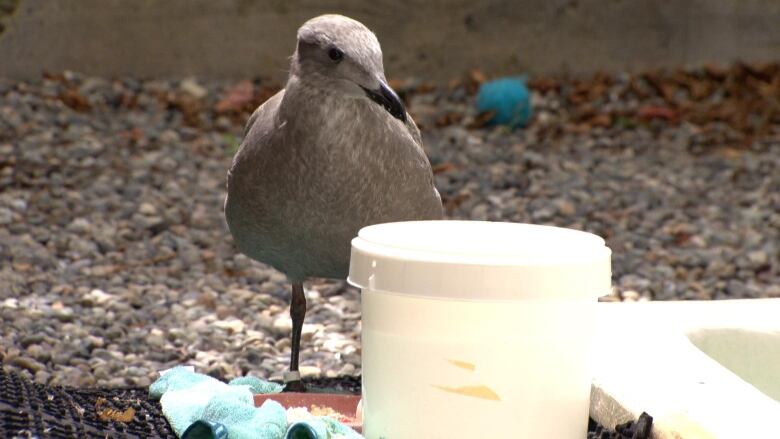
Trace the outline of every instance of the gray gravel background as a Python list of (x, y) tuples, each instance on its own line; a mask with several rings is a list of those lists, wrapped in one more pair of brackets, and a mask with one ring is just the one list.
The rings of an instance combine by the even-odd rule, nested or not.
[[(30, 84), (0, 80), (0, 361), (42, 382), (83, 386), (148, 385), (160, 370), (185, 361), (221, 379), (248, 374), (278, 378), (289, 359), (288, 283), (280, 274), (237, 253), (223, 221), (224, 178), (249, 111), (276, 90), (262, 83), (207, 83), (194, 80), (150, 81), (86, 78), (66, 71)], [(780, 297), (780, 91), (780, 72), (745, 66), (663, 74), (597, 76), (584, 82), (537, 77), (533, 84), (536, 118), (526, 130), (484, 127), (472, 108), (479, 74), (438, 88), (412, 81), (394, 82), (422, 129), (449, 217), (530, 222), (577, 228), (604, 236), (613, 250), (614, 292), (603, 300), (646, 300)], [(360, 373), (360, 320), (358, 292), (338, 281), (313, 281), (308, 286), (309, 310), (304, 331), (302, 370), (305, 375), (348, 375)], [(706, 85), (689, 85), (675, 75), (689, 76)]]

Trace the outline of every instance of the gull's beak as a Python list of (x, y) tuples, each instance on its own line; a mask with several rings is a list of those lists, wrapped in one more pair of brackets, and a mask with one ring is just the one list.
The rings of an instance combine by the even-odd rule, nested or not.
[(405, 123), (406, 121), (406, 111), (404, 106), (397, 94), (384, 82), (380, 81), (378, 90), (373, 90), (361, 87), (369, 98), (380, 105), (394, 117)]

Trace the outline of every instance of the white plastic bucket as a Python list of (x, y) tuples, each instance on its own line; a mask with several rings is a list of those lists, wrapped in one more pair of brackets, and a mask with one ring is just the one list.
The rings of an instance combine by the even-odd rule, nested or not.
[(459, 221), (425, 221), (382, 224), (363, 228), (352, 242), (349, 282), (362, 289), (362, 362), (364, 435), (369, 439), (514, 438), (580, 439), (586, 436), (591, 378), (590, 355), (597, 297), (608, 294), (611, 288), (610, 251), (599, 236), (579, 231), (527, 224)]

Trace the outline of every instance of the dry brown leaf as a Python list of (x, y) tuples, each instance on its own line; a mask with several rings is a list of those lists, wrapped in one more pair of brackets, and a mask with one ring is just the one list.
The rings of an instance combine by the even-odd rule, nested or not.
[(444, 173), (457, 169), (457, 165), (454, 165), (456, 164), (449, 162), (445, 162), (447, 163), (436, 164), (438, 165), (433, 166), (433, 173), (436, 174)]
[(543, 95), (549, 91), (556, 91), (560, 89), (560, 83), (554, 79), (547, 77), (536, 77), (528, 83), (529, 88), (537, 91)]
[(438, 117), (435, 122), (435, 125), (440, 128), (460, 123), (463, 118), (463, 114), (455, 112), (447, 112)]
[(82, 112), (86, 112), (91, 110), (91, 106), (87, 98), (80, 94), (78, 92), (76, 89), (68, 89), (59, 95), (59, 99), (66, 105), (76, 111)]
[(392, 78), (387, 80), (388, 84), (391, 88), (397, 92), (402, 89), (405, 88), (406, 82), (405, 80), (396, 78)]
[(479, 84), (483, 83), (487, 81), (487, 77), (479, 70), (475, 69), (470, 71), (469, 78), (470, 80)]
[(601, 113), (594, 116), (589, 122), (591, 126), (598, 127), (607, 128), (612, 125), (612, 118), (609, 114)]
[(250, 81), (246, 80), (240, 82), (233, 86), (221, 100), (216, 105), (214, 110), (218, 113), (222, 113), (239, 112), (243, 111), (246, 106), (252, 103), (254, 95), (254, 86)]
[(478, 114), (474, 119), (466, 128), (472, 129), (481, 128), (486, 126), (495, 116), (496, 112), (491, 110), (484, 112)]
[(641, 107), (638, 112), (639, 117), (644, 120), (660, 119), (665, 120), (672, 122), (676, 122), (678, 120), (678, 116), (677, 112), (673, 109), (668, 107), (661, 106), (647, 105), (648, 106)]
[(135, 414), (135, 408), (129, 407), (123, 411), (120, 411), (109, 407), (107, 408), (102, 408), (107, 404), (107, 400), (101, 397), (96, 400), (95, 409), (99, 419), (103, 421), (113, 421), (125, 423), (129, 423), (133, 421)]

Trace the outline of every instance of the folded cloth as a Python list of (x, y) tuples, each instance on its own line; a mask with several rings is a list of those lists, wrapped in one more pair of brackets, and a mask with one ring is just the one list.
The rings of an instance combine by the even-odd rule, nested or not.
[[(199, 374), (187, 367), (179, 366), (167, 371), (150, 386), (150, 397), (160, 399), (163, 413), (176, 434), (183, 439), (245, 439), (278, 439), (291, 438), (322, 439), (350, 439), (362, 437), (351, 429), (328, 417), (313, 417), (296, 423), (289, 428), (286, 410), (276, 401), (268, 400), (260, 407), (255, 407), (253, 395), (257, 393), (278, 393), (283, 389), (283, 385), (248, 376), (234, 379), (227, 384), (207, 375)], [(317, 435), (301, 436), (306, 430)]]
[(243, 377), (226, 384), (212, 377), (196, 373), (185, 367), (176, 367), (166, 372), (150, 386), (150, 396), (160, 399), (163, 413), (178, 436), (186, 439), (219, 438), (225, 429), (232, 439), (277, 439), (283, 437), (287, 429), (286, 410), (278, 403), (269, 400), (259, 408), (254, 407), (253, 392), (278, 393), (283, 389), (282, 385), (264, 381), (255, 377)]

